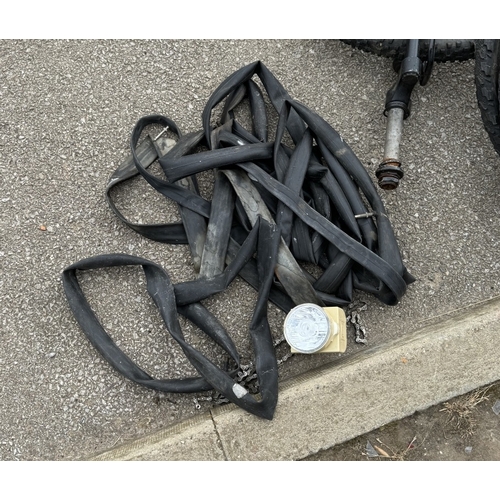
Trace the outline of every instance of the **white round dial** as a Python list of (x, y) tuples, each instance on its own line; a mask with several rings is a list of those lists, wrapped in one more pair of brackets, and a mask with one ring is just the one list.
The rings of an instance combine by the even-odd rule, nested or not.
[(308, 354), (316, 352), (326, 345), (330, 337), (330, 325), (329, 320), (326, 314), (320, 306), (312, 304), (302, 304), (290, 310), (285, 320), (284, 327), (284, 333), (286, 341), (295, 349), (300, 352)]

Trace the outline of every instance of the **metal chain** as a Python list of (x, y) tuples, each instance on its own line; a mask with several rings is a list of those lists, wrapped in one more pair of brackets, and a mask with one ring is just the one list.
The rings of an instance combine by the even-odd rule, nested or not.
[[(259, 384), (255, 367), (253, 361), (251, 361), (247, 364), (241, 364), (239, 370), (236, 375), (235, 381), (239, 384), (247, 389), (250, 394), (257, 394), (259, 391)], [(215, 390), (212, 395), (213, 396), (193, 398), (193, 401), (197, 410), (201, 410), (200, 401), (206, 401), (211, 402), (217, 405), (223, 405), (230, 401), (221, 394)], [(290, 352), (277, 360), (278, 367), (288, 360), (294, 354)], [(273, 341), (273, 346), (277, 347), (286, 341), (284, 335)]]
[(347, 322), (353, 324), (355, 329), (355, 342), (366, 345), (367, 343), (367, 335), (366, 328), (362, 324), (360, 312), (367, 310), (367, 304), (364, 302), (353, 302), (348, 308), (348, 314), (346, 318)]

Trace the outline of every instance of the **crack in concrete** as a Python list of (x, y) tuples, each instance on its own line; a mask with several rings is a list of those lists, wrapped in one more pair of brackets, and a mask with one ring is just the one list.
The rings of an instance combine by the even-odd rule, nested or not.
[(213, 412), (210, 410), (209, 412), (217, 438), (217, 444), (220, 449), (222, 452), (225, 461), (229, 461), (229, 459), (225, 449), (224, 448), (222, 439), (217, 427), (216, 422), (213, 415)]

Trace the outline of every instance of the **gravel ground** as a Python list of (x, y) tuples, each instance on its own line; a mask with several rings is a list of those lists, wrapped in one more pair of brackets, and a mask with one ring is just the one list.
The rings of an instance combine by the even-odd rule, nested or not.
[[(2, 218), (0, 222), (0, 327), (0, 394), (0, 460), (69, 460), (95, 453), (206, 410), (212, 404), (198, 395), (159, 395), (123, 379), (103, 361), (83, 336), (67, 305), (60, 279), (64, 267), (80, 259), (102, 253), (125, 252), (153, 260), (168, 271), (174, 283), (195, 277), (187, 247), (166, 245), (143, 239), (119, 222), (109, 209), (102, 194), (108, 177), (127, 155), (129, 135), (138, 118), (158, 112), (174, 119), (184, 133), (200, 129), (203, 106), (217, 85), (232, 72), (256, 60), (262, 60), (294, 98), (315, 110), (340, 132), (373, 176), (383, 152), (385, 118), (381, 115), (386, 92), (395, 79), (390, 62), (355, 50), (335, 40), (227, 40), (107, 41), (15, 40), (0, 42), (1, 79), (0, 88), (0, 157)], [(409, 332), (429, 318), (499, 294), (500, 260), (497, 192), (500, 184), (499, 161), (483, 128), (475, 99), (473, 61), (438, 65), (428, 86), (414, 91), (412, 116), (405, 123), (401, 153), (406, 174), (399, 191), (382, 194), (408, 269), (417, 279), (398, 306), (389, 307), (362, 293), (355, 296), (358, 307), (367, 304), (361, 315), (371, 346)], [(166, 377), (192, 373), (175, 343), (164, 336), (158, 315), (144, 289), (144, 280), (137, 268), (92, 272), (82, 275), (82, 286), (101, 319), (120, 346), (152, 375)], [(229, 329), (239, 349), (249, 360), (252, 355), (246, 328), (257, 294), (239, 279), (227, 291), (205, 302)], [(150, 191), (142, 180), (136, 178), (125, 187), (116, 189), (115, 200), (129, 218), (146, 223), (178, 220), (176, 208)], [(336, 358), (339, 354), (293, 357), (282, 365), (281, 378), (287, 378)], [(284, 315), (271, 305), (270, 322), (275, 336), (280, 337)], [(186, 336), (208, 353), (211, 349), (192, 327), (185, 325)], [(210, 172), (200, 177), (202, 193), (209, 198), (213, 179)], [(364, 348), (350, 334), (348, 353)], [(284, 346), (278, 347), (278, 356), (287, 354)]]

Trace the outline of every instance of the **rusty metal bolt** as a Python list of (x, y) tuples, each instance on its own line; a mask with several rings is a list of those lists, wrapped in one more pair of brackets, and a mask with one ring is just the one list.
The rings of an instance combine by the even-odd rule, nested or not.
[(400, 168), (401, 164), (399, 161), (392, 159), (386, 159), (381, 163), (376, 171), (376, 175), (378, 179), (378, 183), (381, 188), (385, 190), (394, 190), (399, 186), (399, 182), (402, 178), (404, 174), (402, 169)]

